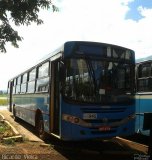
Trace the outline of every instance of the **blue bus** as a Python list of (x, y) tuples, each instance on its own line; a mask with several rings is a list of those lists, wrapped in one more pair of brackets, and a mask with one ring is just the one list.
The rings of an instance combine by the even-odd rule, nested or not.
[(152, 59), (151, 61), (148, 57), (144, 59), (141, 60), (143, 61), (138, 60), (138, 62), (136, 64), (136, 131), (144, 135), (145, 135), (149, 136), (150, 132), (149, 130), (143, 130), (144, 117), (144, 113), (148, 112), (152, 112)]
[(8, 83), (9, 107), (13, 112), (15, 119), (20, 118), (34, 126), (35, 126), (37, 134), (43, 139), (46, 132), (62, 140), (81, 140), (101, 138), (110, 138), (115, 136), (130, 135), (134, 133), (135, 129), (135, 101), (134, 97), (135, 93), (135, 55), (133, 50), (118, 46), (104, 43), (79, 41), (68, 41), (61, 47), (47, 56), (39, 63), (13, 78)]

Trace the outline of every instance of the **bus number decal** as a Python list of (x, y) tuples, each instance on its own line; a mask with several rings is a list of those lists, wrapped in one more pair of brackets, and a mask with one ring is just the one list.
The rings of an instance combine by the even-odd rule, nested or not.
[(84, 113), (83, 115), (83, 119), (97, 119), (97, 113)]

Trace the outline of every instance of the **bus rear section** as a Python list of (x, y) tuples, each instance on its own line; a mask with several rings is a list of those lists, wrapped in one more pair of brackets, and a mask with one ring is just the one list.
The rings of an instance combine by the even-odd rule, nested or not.
[(140, 62), (136, 64), (136, 89), (137, 87), (136, 98), (136, 132), (137, 132), (144, 135), (149, 136), (150, 134), (150, 130), (143, 130), (144, 117), (144, 113), (152, 112), (152, 75), (151, 71), (152, 67), (152, 60), (151, 60), (147, 58), (147, 60)]

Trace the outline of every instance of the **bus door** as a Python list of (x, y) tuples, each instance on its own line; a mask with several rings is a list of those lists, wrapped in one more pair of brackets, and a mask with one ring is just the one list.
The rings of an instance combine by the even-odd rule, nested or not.
[(51, 133), (56, 134), (54, 135), (59, 135), (59, 123), (60, 117), (59, 119), (60, 113), (60, 100), (59, 96), (60, 98), (59, 85), (59, 60), (56, 60), (51, 62), (51, 107), (50, 111), (51, 119)]

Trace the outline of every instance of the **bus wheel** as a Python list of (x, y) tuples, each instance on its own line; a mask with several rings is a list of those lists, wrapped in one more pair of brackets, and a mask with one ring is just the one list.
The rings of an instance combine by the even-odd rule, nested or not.
[(42, 140), (45, 140), (46, 136), (45, 135), (44, 127), (44, 123), (42, 115), (39, 115), (38, 119), (37, 120), (36, 126), (37, 134)]
[(20, 119), (16, 116), (16, 112), (15, 105), (13, 105), (13, 113), (14, 119), (16, 122)]

